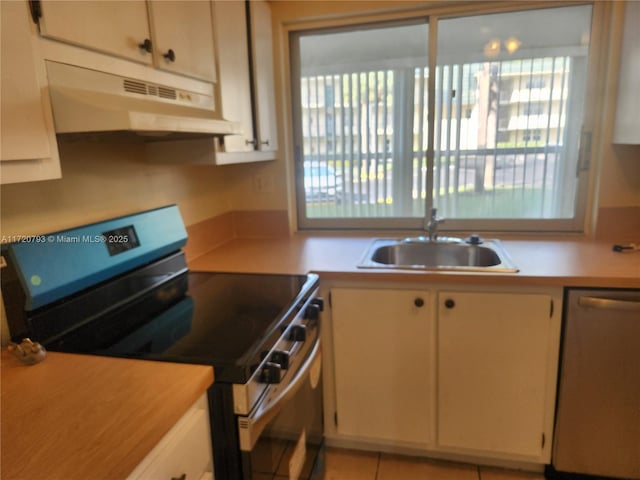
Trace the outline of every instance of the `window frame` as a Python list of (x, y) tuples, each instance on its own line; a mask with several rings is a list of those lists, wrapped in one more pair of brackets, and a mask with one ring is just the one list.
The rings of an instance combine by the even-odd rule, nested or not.
[[(300, 36), (329, 32), (349, 31), (358, 28), (427, 23), (429, 27), (429, 72), (436, 72), (438, 23), (442, 20), (464, 16), (525, 11), (529, 10), (582, 5), (592, 6), (591, 30), (585, 100), (576, 171), (577, 183), (574, 217), (554, 219), (502, 219), (498, 218), (462, 219), (448, 218), (442, 230), (453, 232), (516, 232), (579, 233), (584, 231), (593, 206), (594, 170), (591, 159), (599, 147), (601, 120), (596, 114), (601, 107), (602, 98), (595, 102), (590, 100), (599, 97), (593, 94), (602, 90), (605, 80), (603, 72), (604, 54), (608, 45), (605, 25), (610, 7), (604, 2), (591, 1), (571, 2), (565, 1), (535, 2), (501, 3), (489, 2), (485, 4), (447, 5), (407, 10), (393, 13), (352, 15), (348, 17), (289, 24), (285, 30), (288, 37), (289, 76), (291, 97), (291, 122), (293, 138), (294, 207), (298, 230), (424, 230), (428, 214), (433, 205), (433, 195), (427, 195), (425, 202), (425, 217), (356, 217), (350, 218), (306, 217), (304, 190), (301, 115), (299, 48)], [(428, 128), (427, 169), (433, 171), (434, 152), (435, 104), (434, 95), (428, 95)], [(426, 175), (427, 191), (433, 192), (433, 175)], [(435, 75), (429, 75), (429, 92), (435, 92)]]

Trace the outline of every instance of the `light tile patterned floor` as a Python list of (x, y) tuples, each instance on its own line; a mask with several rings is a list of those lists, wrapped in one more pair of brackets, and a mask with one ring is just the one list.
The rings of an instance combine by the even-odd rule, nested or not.
[(544, 480), (544, 476), (540, 474), (520, 472), (486, 467), (478, 467), (470, 465), (380, 453), (328, 448), (327, 451), (325, 480)]

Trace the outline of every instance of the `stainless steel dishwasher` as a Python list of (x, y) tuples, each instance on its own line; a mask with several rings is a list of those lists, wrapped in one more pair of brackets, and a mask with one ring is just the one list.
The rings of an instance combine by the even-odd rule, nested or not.
[(640, 290), (618, 290), (570, 289), (566, 297), (566, 312), (553, 457), (552, 462), (554, 471), (633, 479), (640, 479)]

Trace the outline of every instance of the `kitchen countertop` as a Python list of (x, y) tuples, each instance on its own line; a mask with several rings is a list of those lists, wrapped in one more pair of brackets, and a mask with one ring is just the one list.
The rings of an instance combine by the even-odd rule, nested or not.
[(167, 363), (48, 352), (44, 362), (31, 366), (22, 365), (12, 354), (3, 349), (1, 360), (1, 399), (2, 403), (1, 420), (1, 473), (3, 479), (33, 480), (42, 478), (87, 479), (126, 478), (160, 440), (213, 382), (213, 369), (207, 366)]
[[(209, 386), (213, 381), (213, 368), (205, 366), (68, 354), (49, 352), (44, 362), (33, 366), (23, 366), (8, 352), (2, 351), (1, 465), (3, 478), (26, 480), (38, 478), (125, 478)], [(315, 272), (325, 279), (497, 285), (627, 287), (640, 288), (640, 253), (616, 253), (611, 250), (611, 242), (549, 238), (541, 240), (502, 239), (502, 243), (520, 270), (516, 273), (469, 273), (371, 269), (357, 269), (357, 264), (374, 237), (301, 234), (277, 238), (240, 238), (229, 241), (188, 263), (192, 270), (297, 274)]]
[[(189, 262), (189, 267), (193, 270), (264, 273), (319, 273), (322, 279), (382, 280), (404, 282), (448, 283), (470, 283), (488, 285), (563, 286), (640, 288), (640, 252), (630, 252), (620, 253), (611, 251), (613, 242), (602, 242), (580, 239), (550, 237), (538, 240), (500, 239), (503, 245), (520, 271), (516, 273), (487, 273), (435, 272), (414, 270), (358, 269), (357, 265), (374, 236), (345, 236), (314, 234), (295, 234), (290, 236), (277, 238), (240, 238), (234, 239)], [(393, 234), (375, 236), (395, 238)]]

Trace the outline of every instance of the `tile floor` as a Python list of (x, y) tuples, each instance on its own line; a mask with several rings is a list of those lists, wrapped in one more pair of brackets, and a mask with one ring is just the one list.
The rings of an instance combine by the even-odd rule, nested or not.
[(486, 467), (478, 467), (469, 465), (373, 452), (366, 452), (328, 448), (326, 456), (326, 471), (325, 480), (544, 480), (544, 476), (540, 474), (522, 472)]

